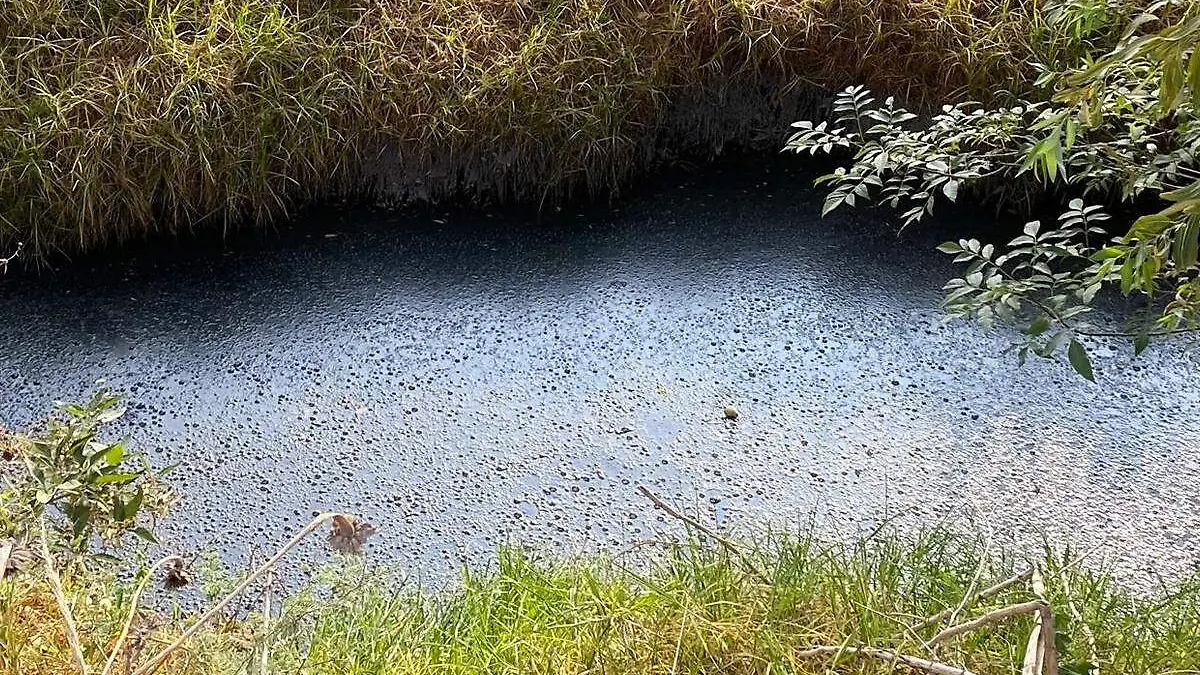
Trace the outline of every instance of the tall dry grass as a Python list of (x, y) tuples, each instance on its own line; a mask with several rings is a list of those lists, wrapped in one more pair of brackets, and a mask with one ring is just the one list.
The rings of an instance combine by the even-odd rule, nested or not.
[[(156, 231), (261, 221), (295, 203), (359, 186), (360, 169), (382, 154), (395, 165), (392, 187), (433, 196), (457, 194), (471, 198), (538, 199), (578, 189), (609, 189), (652, 160), (670, 124), (672, 105), (692, 92), (756, 83), (764, 101), (794, 87), (862, 83), (912, 99), (935, 100), (960, 93), (986, 94), (1001, 84), (1026, 81), (1042, 49), (1042, 0), (113, 0), (10, 0), (0, 5), (0, 251), (24, 240), (32, 257), (82, 250)], [(756, 105), (756, 101), (726, 100), (726, 106)]]

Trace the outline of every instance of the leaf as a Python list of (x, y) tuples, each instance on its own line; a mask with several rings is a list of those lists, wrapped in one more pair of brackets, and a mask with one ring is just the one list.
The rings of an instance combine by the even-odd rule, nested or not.
[(1036, 237), (1041, 225), (1040, 221), (1032, 221), (1025, 224), (1023, 228), (1023, 232), (1027, 235), (1031, 237)]
[(133, 534), (138, 537), (152, 544), (157, 545), (160, 543), (155, 534), (145, 527), (138, 527), (133, 529)]
[(91, 481), (94, 485), (117, 484), (127, 484), (137, 479), (140, 474), (136, 473), (113, 473), (102, 475)]
[(936, 247), (936, 250), (948, 254), (956, 254), (963, 251), (963, 247), (955, 242), (946, 242)]
[(1032, 321), (1025, 331), (1027, 335), (1034, 336), (1039, 336), (1046, 332), (1050, 326), (1050, 321), (1047, 316), (1042, 316)]
[(942, 186), (943, 192), (948, 199), (952, 202), (955, 202), (958, 196), (959, 182), (955, 180), (949, 180)]
[(1094, 382), (1094, 376), (1091, 363), (1086, 350), (1081, 343), (1072, 338), (1068, 348), (1068, 360), (1077, 373), (1089, 381)]
[(1135, 356), (1139, 355), (1149, 346), (1149, 335), (1143, 332), (1134, 337), (1133, 343)]
[(124, 445), (121, 443), (115, 443), (106, 450), (104, 454), (105, 461), (111, 466), (116, 466), (120, 464), (124, 457), (125, 451)]

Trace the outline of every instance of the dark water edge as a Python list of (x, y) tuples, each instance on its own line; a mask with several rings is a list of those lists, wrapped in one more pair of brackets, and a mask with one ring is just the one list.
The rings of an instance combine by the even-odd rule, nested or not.
[[(790, 159), (732, 161), (693, 171), (667, 171), (615, 202), (544, 212), (460, 208), (392, 212), (350, 207), (315, 209), (280, 231), (195, 240), (161, 240), (116, 256), (92, 256), (57, 272), (11, 275), (0, 282), (0, 422), (18, 427), (42, 416), (55, 399), (83, 397), (97, 378), (126, 393), (131, 407), (125, 430), (160, 462), (181, 462), (176, 478), (187, 498), (167, 529), (179, 542), (210, 542), (237, 555), (250, 543), (281, 542), (316, 510), (345, 507), (383, 526), (375, 548), (413, 570), (433, 572), (490, 553), (498, 542), (521, 541), (563, 552), (618, 548), (672, 526), (655, 515), (634, 488), (642, 483), (724, 525), (818, 521), (833, 530), (852, 529), (904, 510), (913, 524), (969, 519), (994, 531), (995, 543), (1032, 544), (1041, 535), (1100, 551), (1132, 579), (1175, 575), (1200, 563), (1199, 357), (1183, 345), (1162, 344), (1135, 360), (1121, 343), (1095, 345), (1099, 387), (1084, 382), (1058, 363), (1017, 367), (1004, 337), (941, 321), (936, 302), (951, 267), (931, 247), (951, 233), (992, 230), (986, 218), (961, 211), (899, 237), (874, 212), (846, 212), (821, 220), (809, 170)], [(743, 412), (736, 424), (720, 420), (720, 410), (731, 402)]]

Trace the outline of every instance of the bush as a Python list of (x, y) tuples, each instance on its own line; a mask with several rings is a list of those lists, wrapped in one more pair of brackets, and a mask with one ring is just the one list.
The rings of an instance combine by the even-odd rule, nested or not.
[[(1020, 325), (1022, 334), (1015, 346), (1021, 363), (1031, 354), (1047, 358), (1065, 352), (1070, 364), (1086, 379), (1095, 377), (1082, 338), (1127, 337), (1139, 353), (1152, 338), (1200, 330), (1200, 270), (1197, 251), (1200, 229), (1200, 4), (1166, 1), (1132, 18), (1116, 45), (1061, 72), (1048, 69), (1038, 83), (1049, 87), (1038, 97), (991, 109), (975, 103), (947, 105), (927, 123), (888, 99), (881, 104), (863, 87), (850, 87), (837, 98), (834, 123), (800, 122), (787, 148), (813, 153), (848, 147), (854, 151), (854, 163), (818, 180), (831, 186), (824, 211), (871, 201), (902, 209), (905, 227), (932, 212), (939, 199), (958, 200), (961, 192), (991, 200), (1016, 186), (1023, 191), (1046, 190), (1068, 202), (1056, 223), (1031, 222), (1006, 247), (965, 239), (939, 247), (967, 267), (962, 277), (950, 280), (945, 304), (951, 316), (973, 319), (988, 328), (998, 321)], [(1110, 287), (1143, 299), (1145, 307), (1120, 328), (1105, 326), (1092, 310), (1100, 291)], [(1086, 39), (1109, 23), (1088, 20), (1088, 3), (1065, 2), (1055, 15), (1065, 31), (1075, 31)], [(1120, 198), (1143, 215), (1116, 222), (1104, 209), (1105, 202)], [(1112, 238), (1107, 228), (1115, 221), (1123, 234)]]
[[(748, 138), (763, 107), (778, 105), (776, 92), (815, 84), (836, 88), (855, 81), (906, 93), (914, 102), (995, 91), (1032, 79), (1032, 61), (1055, 61), (1078, 47), (1045, 29), (1038, 3), (1003, 0), (669, 1), (649, 4), (624, 0), (584, 3), (485, 0), (297, 2), (242, 0), (237, 2), (113, 0), (73, 3), (11, 0), (0, 7), (0, 251), (24, 240), (32, 257), (84, 249), (157, 231), (186, 232), (199, 223), (221, 226), (274, 217), (290, 204), (364, 186), (358, 169), (394, 164), (389, 189), (422, 195), (539, 200), (572, 189), (608, 190), (653, 159), (658, 145), (689, 138), (705, 149)], [(702, 100), (700, 111), (671, 109), (690, 99)]]

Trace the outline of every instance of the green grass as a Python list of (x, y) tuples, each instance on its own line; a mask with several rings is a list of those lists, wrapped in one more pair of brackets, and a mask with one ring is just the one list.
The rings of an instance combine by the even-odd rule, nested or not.
[[(824, 544), (810, 537), (772, 537), (744, 546), (765, 579), (719, 549), (696, 543), (677, 543), (643, 557), (546, 560), (512, 549), (502, 550), (487, 572), (467, 573), (447, 591), (431, 592), (395, 584), (385, 573), (352, 563), (329, 568), (303, 591), (290, 597), (267, 631), (259, 630), (261, 617), (252, 613), (202, 632), (186, 652), (169, 662), (165, 673), (258, 673), (260, 650), (267, 648), (271, 673), (427, 675), (520, 673), (529, 675), (722, 673), (727, 674), (904, 672), (879, 661), (843, 656), (804, 657), (799, 653), (813, 645), (873, 646), (965, 667), (978, 674), (1019, 673), (1032, 621), (1027, 616), (986, 627), (946, 641), (935, 653), (923, 644), (949, 622), (910, 632), (923, 618), (958, 606), (965, 597), (1033, 563), (1040, 565), (1057, 626), (1061, 673), (1086, 673), (1094, 652), (1102, 673), (1129, 675), (1200, 673), (1200, 578), (1192, 577), (1155, 596), (1123, 592), (1110, 578), (1065, 555), (1029, 560), (986, 553), (976, 541), (938, 530), (910, 536), (887, 530), (854, 543)], [(0, 672), (15, 675), (73, 672), (55, 620), (54, 604), (36, 582), (0, 584)], [(128, 596), (100, 580), (76, 581), (75, 590), (84, 640), (98, 654), (112, 642)], [(965, 605), (958, 622), (992, 609), (1036, 598), (1024, 582), (996, 596)], [(142, 644), (160, 647), (179, 627), (170, 616), (144, 612)]]
[[(746, 120), (810, 84), (833, 88), (860, 82), (907, 99), (931, 102), (1029, 85), (1034, 63), (1078, 52), (1078, 39), (1046, 29), (1041, 0), (517, 0), (10, 0), (0, 5), (0, 254), (24, 241), (31, 260), (161, 232), (266, 221), (292, 204), (363, 187), (359, 168), (380, 156), (395, 164), (391, 187), (396, 192), (481, 199), (544, 199), (577, 190), (606, 191), (647, 166), (665, 140), (683, 137), (708, 147), (758, 132)], [(691, 95), (729, 96), (676, 120), (671, 106)], [(767, 132), (784, 138), (784, 110), (765, 113)]]

